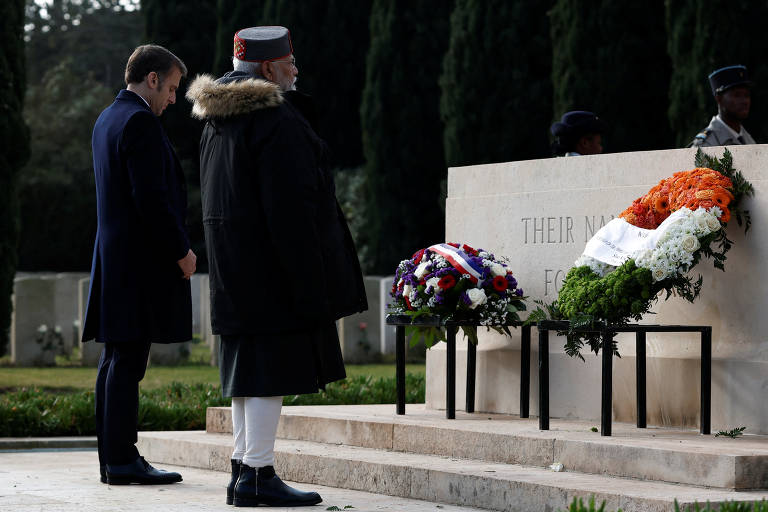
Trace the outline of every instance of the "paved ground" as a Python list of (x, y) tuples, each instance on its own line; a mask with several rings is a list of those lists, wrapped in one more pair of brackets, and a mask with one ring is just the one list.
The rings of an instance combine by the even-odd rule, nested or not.
[[(29, 512), (34, 511), (57, 512), (121, 512), (230, 511), (235, 508), (224, 503), (228, 474), (212, 471), (163, 465), (157, 467), (182, 472), (184, 482), (165, 486), (110, 486), (99, 482), (97, 453), (93, 450), (45, 449), (47, 450), (0, 451), (0, 512)], [(294, 484), (300, 489), (318, 491), (324, 499), (323, 503), (313, 507), (270, 509), (271, 510), (324, 511), (333, 505), (342, 510), (348, 505), (353, 506), (348, 512), (381, 511), (418, 512), (478, 512), (479, 509), (438, 504), (335, 488)]]

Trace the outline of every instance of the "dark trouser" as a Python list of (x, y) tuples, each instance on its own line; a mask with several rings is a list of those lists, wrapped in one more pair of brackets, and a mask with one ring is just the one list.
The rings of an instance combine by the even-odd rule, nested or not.
[(140, 456), (135, 446), (137, 435), (139, 395), (139, 384), (145, 373), (151, 343), (105, 343), (99, 363), (95, 391), (95, 410), (99, 460), (101, 464), (119, 465), (131, 463)]

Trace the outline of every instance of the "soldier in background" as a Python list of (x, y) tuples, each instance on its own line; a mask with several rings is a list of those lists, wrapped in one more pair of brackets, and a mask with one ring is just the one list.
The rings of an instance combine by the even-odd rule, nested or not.
[(555, 122), (551, 127), (550, 130), (555, 139), (553, 146), (553, 152), (555, 156), (574, 156), (599, 154), (603, 152), (602, 141), (602, 135), (605, 131), (606, 126), (594, 113), (586, 111), (571, 111), (564, 114), (559, 122)]
[(747, 144), (755, 144), (754, 140), (741, 123), (748, 118), (751, 101), (751, 88), (753, 84), (749, 79), (746, 67), (742, 65), (735, 65), (719, 69), (709, 74), (709, 80), (715, 100), (718, 106), (718, 113), (704, 130), (697, 134), (688, 147), (721, 146)]

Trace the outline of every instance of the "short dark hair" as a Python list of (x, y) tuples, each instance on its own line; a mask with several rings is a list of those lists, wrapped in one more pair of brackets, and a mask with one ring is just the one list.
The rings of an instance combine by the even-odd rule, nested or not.
[(187, 74), (187, 69), (184, 62), (164, 47), (157, 45), (148, 44), (137, 47), (128, 60), (125, 71), (125, 81), (127, 85), (133, 83), (141, 83), (149, 73), (155, 71), (159, 76), (160, 80), (175, 67), (179, 69), (184, 78)]

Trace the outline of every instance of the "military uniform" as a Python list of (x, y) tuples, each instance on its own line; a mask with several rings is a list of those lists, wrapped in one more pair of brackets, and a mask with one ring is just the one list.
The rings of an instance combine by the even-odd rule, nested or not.
[(719, 116), (714, 116), (707, 127), (695, 136), (689, 147), (700, 147), (755, 144), (756, 142), (743, 126), (742, 126), (740, 135), (723, 122)]
[[(727, 125), (719, 114), (714, 116), (708, 126), (696, 135), (687, 147), (701, 147), (734, 145), (755, 144), (755, 141), (742, 125), (739, 133)], [(708, 77), (713, 96), (717, 96), (736, 86), (751, 88), (753, 83), (749, 78), (747, 68), (742, 65), (734, 65), (718, 69), (711, 73)]]

